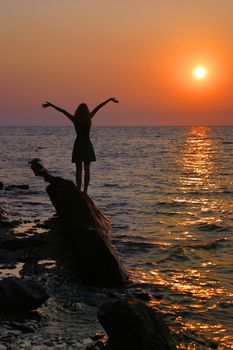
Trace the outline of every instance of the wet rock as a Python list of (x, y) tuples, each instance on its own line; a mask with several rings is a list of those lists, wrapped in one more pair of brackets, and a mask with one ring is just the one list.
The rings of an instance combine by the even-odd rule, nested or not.
[(0, 249), (3, 249), (15, 251), (22, 249), (26, 249), (31, 247), (35, 247), (34, 248), (39, 246), (44, 245), (47, 243), (45, 237), (41, 236), (31, 236), (33, 237), (21, 238), (19, 239), (10, 237), (10, 239), (0, 242)]
[(0, 190), (3, 190), (4, 186), (4, 185), (0, 180)]
[(7, 350), (7, 347), (5, 345), (1, 345), (0, 343), (0, 350)]
[(118, 299), (114, 301), (108, 301), (101, 305), (98, 312), (98, 317), (102, 325), (108, 334), (109, 340), (109, 345), (111, 350), (175, 350), (176, 346), (167, 326), (158, 312), (147, 306), (142, 302), (136, 299), (124, 300)]
[(66, 344), (64, 343), (60, 343), (62, 344), (57, 344), (54, 348), (54, 350), (66, 350), (67, 348)]
[(33, 345), (31, 349), (34, 350), (44, 350), (44, 345), (34, 345), (34, 347)]
[(93, 336), (91, 336), (91, 339), (95, 341), (99, 340), (100, 339), (104, 338), (105, 334), (103, 333), (97, 333)]
[(133, 296), (138, 299), (145, 301), (150, 301), (151, 299), (150, 295), (146, 292), (140, 289), (135, 290), (133, 292)]
[(5, 219), (7, 215), (7, 214), (6, 210), (1, 206), (1, 203), (0, 206), (0, 223), (4, 217)]
[(30, 340), (26, 340), (24, 341), (20, 344), (22, 348), (26, 349), (27, 348), (31, 348), (31, 341)]
[(27, 189), (29, 189), (29, 185), (9, 185), (4, 188), (6, 189), (4, 190), (9, 191), (13, 189), (29, 190)]
[(18, 330), (24, 333), (33, 333), (34, 331), (33, 327), (30, 327), (26, 325), (19, 323), (20, 322), (11, 321), (10, 323), (9, 321), (9, 325), (12, 326), (10, 327), (16, 330)]
[(41, 306), (49, 297), (45, 289), (36, 282), (31, 280), (24, 280), (14, 277), (4, 278), (0, 283), (0, 308), (1, 312), (7, 313), (22, 312), (27, 312), (31, 310), (34, 310)]

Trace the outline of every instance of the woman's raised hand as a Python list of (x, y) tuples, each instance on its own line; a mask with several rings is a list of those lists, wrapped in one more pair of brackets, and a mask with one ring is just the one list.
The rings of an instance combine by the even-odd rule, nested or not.
[(45, 101), (42, 105), (43, 108), (46, 108), (51, 106), (51, 103), (49, 101)]
[(116, 102), (114, 103), (119, 103), (119, 99), (118, 101), (117, 99), (112, 97), (113, 98), (108, 99), (111, 101)]

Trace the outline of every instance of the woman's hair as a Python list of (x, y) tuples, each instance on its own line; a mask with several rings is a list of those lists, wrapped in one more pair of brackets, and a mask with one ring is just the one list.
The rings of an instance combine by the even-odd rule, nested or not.
[(77, 121), (82, 124), (86, 124), (91, 125), (91, 121), (90, 112), (87, 105), (85, 103), (81, 103), (77, 108), (76, 112), (75, 113), (75, 117), (77, 117)]

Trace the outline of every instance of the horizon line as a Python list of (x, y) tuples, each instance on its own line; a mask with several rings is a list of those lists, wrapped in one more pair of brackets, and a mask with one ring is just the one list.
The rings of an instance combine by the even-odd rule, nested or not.
[[(199, 124), (189, 124), (185, 125), (179, 124), (170, 124), (172, 125), (164, 124), (139, 124), (131, 125), (133, 124), (119, 125), (121, 124), (108, 125), (104, 124), (106, 125), (92, 125), (92, 127), (233, 127), (233, 124), (205, 124), (207, 125)], [(45, 124), (37, 125), (24, 124), (20, 125), (4, 124), (0, 125), (0, 127), (69, 127), (73, 128), (73, 125), (43, 125)]]

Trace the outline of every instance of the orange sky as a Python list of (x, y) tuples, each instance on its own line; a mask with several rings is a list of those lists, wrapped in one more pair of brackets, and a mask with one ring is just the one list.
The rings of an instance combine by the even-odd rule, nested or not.
[[(26, 0), (10, 0), (0, 2), (1, 43), (0, 116), (0, 125), (69, 125), (63, 116), (51, 110), (44, 110), (39, 106), (46, 99), (66, 108), (72, 113), (80, 102), (87, 102), (91, 108), (108, 97), (116, 97), (120, 99), (120, 105), (109, 105), (95, 117), (95, 125), (233, 125), (233, 95), (232, 91), (233, 65), (233, 0), (158, 0), (154, 1), (124, 0), (113, 1), (105, 0), (50, 0), (46, 1)], [(209, 72), (206, 78), (199, 82), (193, 78), (192, 71), (198, 65), (204, 65)]]

